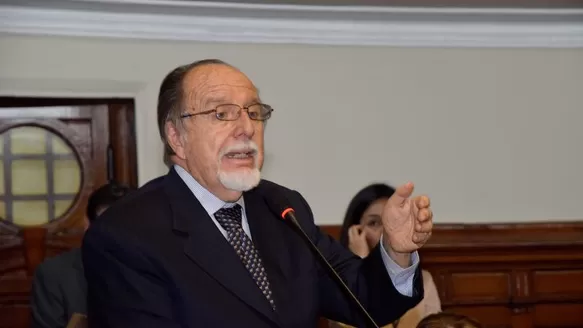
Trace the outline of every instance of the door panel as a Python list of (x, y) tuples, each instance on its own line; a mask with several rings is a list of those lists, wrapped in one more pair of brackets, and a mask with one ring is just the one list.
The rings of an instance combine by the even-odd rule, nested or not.
[[(133, 128), (127, 126), (133, 123), (133, 105), (113, 103), (78, 106), (48, 106), (0, 108), (0, 157), (3, 163), (0, 167), (0, 319), (0, 327), (28, 327), (30, 314), (28, 308), (31, 278), (37, 265), (46, 258), (80, 245), (85, 225), (85, 211), (88, 198), (92, 191), (107, 183), (110, 178), (135, 188), (137, 182), (135, 162), (135, 137), (131, 135)], [(108, 157), (108, 149), (117, 158)]]

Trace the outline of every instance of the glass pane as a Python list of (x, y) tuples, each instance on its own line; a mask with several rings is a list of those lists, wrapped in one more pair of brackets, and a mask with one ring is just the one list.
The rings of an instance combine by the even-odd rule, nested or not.
[(51, 134), (52, 144), (52, 153), (55, 154), (64, 155), (68, 155), (73, 154), (73, 151), (71, 147), (62, 139), (58, 136), (53, 134), (52, 136)]
[(72, 204), (74, 199), (70, 199), (72, 200), (56, 200), (54, 203), (54, 216), (55, 218), (59, 218), (66, 213), (66, 212), (70, 207)]
[(0, 163), (0, 195), (4, 195), (5, 191), (4, 178), (4, 167), (3, 163)]
[(19, 127), (10, 130), (11, 146), (11, 154), (46, 154), (46, 138), (47, 130), (37, 127), (32, 127)]
[(5, 202), (0, 200), (0, 219), (6, 219), (6, 213), (5, 206)]
[(11, 169), (12, 183), (12, 193), (15, 195), (42, 195), (47, 193), (47, 173), (45, 160), (13, 160)]
[(42, 225), (48, 222), (48, 205), (46, 201), (23, 201), (13, 201), (13, 223), (20, 226)]
[(77, 161), (72, 159), (70, 160), (55, 160), (54, 163), (53, 177), (54, 185), (54, 192), (57, 194), (75, 194), (79, 191), (81, 182), (81, 169)]
[[(6, 204), (10, 201), (12, 211), (9, 219), (16, 225), (25, 226), (46, 224), (51, 216), (57, 218), (63, 217), (73, 204), (81, 187), (82, 176), (81, 166), (76, 157), (74, 149), (61, 137), (44, 128), (33, 126), (22, 126), (11, 129), (6, 133), (0, 135), (0, 156), (10, 164), (10, 171), (6, 171), (0, 163), (0, 196), (7, 197), (0, 201), (0, 218), (6, 216)], [(49, 194), (60, 194), (60, 199), (49, 203), (48, 198)], [(53, 181), (52, 190), (48, 190), (49, 173)], [(10, 145), (2, 150), (3, 142), (9, 138)], [(6, 182), (10, 182), (11, 189), (6, 188)], [(52, 163), (52, 170), (48, 171), (49, 163)], [(18, 200), (14, 200), (13, 196), (22, 197)], [(64, 200), (63, 195), (68, 195)], [(32, 198), (26, 196), (37, 196)], [(59, 156), (58, 160), (54, 155)]]

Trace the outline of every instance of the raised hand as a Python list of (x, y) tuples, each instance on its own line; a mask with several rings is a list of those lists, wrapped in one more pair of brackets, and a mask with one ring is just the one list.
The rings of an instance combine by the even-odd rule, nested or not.
[(383, 211), (382, 217), (385, 239), (392, 251), (403, 254), (409, 254), (417, 250), (425, 244), (431, 235), (432, 228), (433, 224), (432, 220), (433, 214), (430, 205), (430, 199), (426, 196), (411, 197), (415, 186), (411, 182), (398, 187), (393, 195), (388, 201)]
[(366, 235), (362, 226), (360, 225), (352, 225), (348, 230), (348, 240), (349, 242), (348, 246), (351, 251), (355, 254), (362, 258), (368, 256), (370, 252), (370, 248), (368, 244), (366, 239)]

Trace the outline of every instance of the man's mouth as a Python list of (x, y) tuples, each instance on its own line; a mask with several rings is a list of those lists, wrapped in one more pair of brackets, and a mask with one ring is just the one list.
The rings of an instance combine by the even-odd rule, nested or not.
[(226, 154), (225, 153), (225, 157), (232, 159), (243, 159), (250, 158), (254, 156), (256, 152), (252, 150), (248, 150), (250, 151), (244, 151), (230, 152)]

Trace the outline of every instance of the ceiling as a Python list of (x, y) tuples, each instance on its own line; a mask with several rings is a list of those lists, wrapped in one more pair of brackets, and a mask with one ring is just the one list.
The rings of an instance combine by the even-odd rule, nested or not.
[(403, 7), (423, 8), (524, 8), (569, 9), (574, 8), (583, 9), (583, 0), (244, 0), (223, 0), (219, 1), (213, 0), (206, 1), (190, 0), (0, 0), (0, 4), (10, 4), (22, 6), (35, 6), (76, 9), (81, 8), (100, 7), (114, 5), (121, 7), (128, 6), (135, 7), (139, 6), (178, 7), (186, 8), (195, 7), (221, 7), (230, 6), (273, 7), (277, 6), (290, 7), (352, 7), (370, 7), (371, 9)]
[[(480, 7), (493, 8), (506, 8), (510, 7), (517, 8), (583, 8), (583, 0), (248, 0), (244, 3), (292, 5), (329, 6), (362, 6), (385, 7), (395, 7), (399, 6), (412, 7), (469, 7), (476, 8)], [(210, 2), (217, 2), (240, 3), (243, 1), (237, 0), (223, 0), (221, 1), (207, 1)], [(197, 0), (182, 0), (186, 2), (192, 2)]]
[[(405, 22), (478, 22), (558, 22), (583, 23), (583, 0), (390, 0), (247, 0), (243, 2), (235, 0), (207, 1), (185, 0), (0, 0), (0, 4), (25, 8), (112, 13), (170, 15), (200, 17), (217, 17), (273, 19), (289, 19), (331, 21)], [(565, 6), (559, 6), (562, 2)]]
[(290, 43), (319, 44), (443, 46), (533, 47), (583, 47), (583, 0), (331, 0), (248, 0), (244, 3), (233, 0), (211, 1), (177, 0), (0, 0), (0, 32), (40, 35), (57, 35), (225, 42)]

